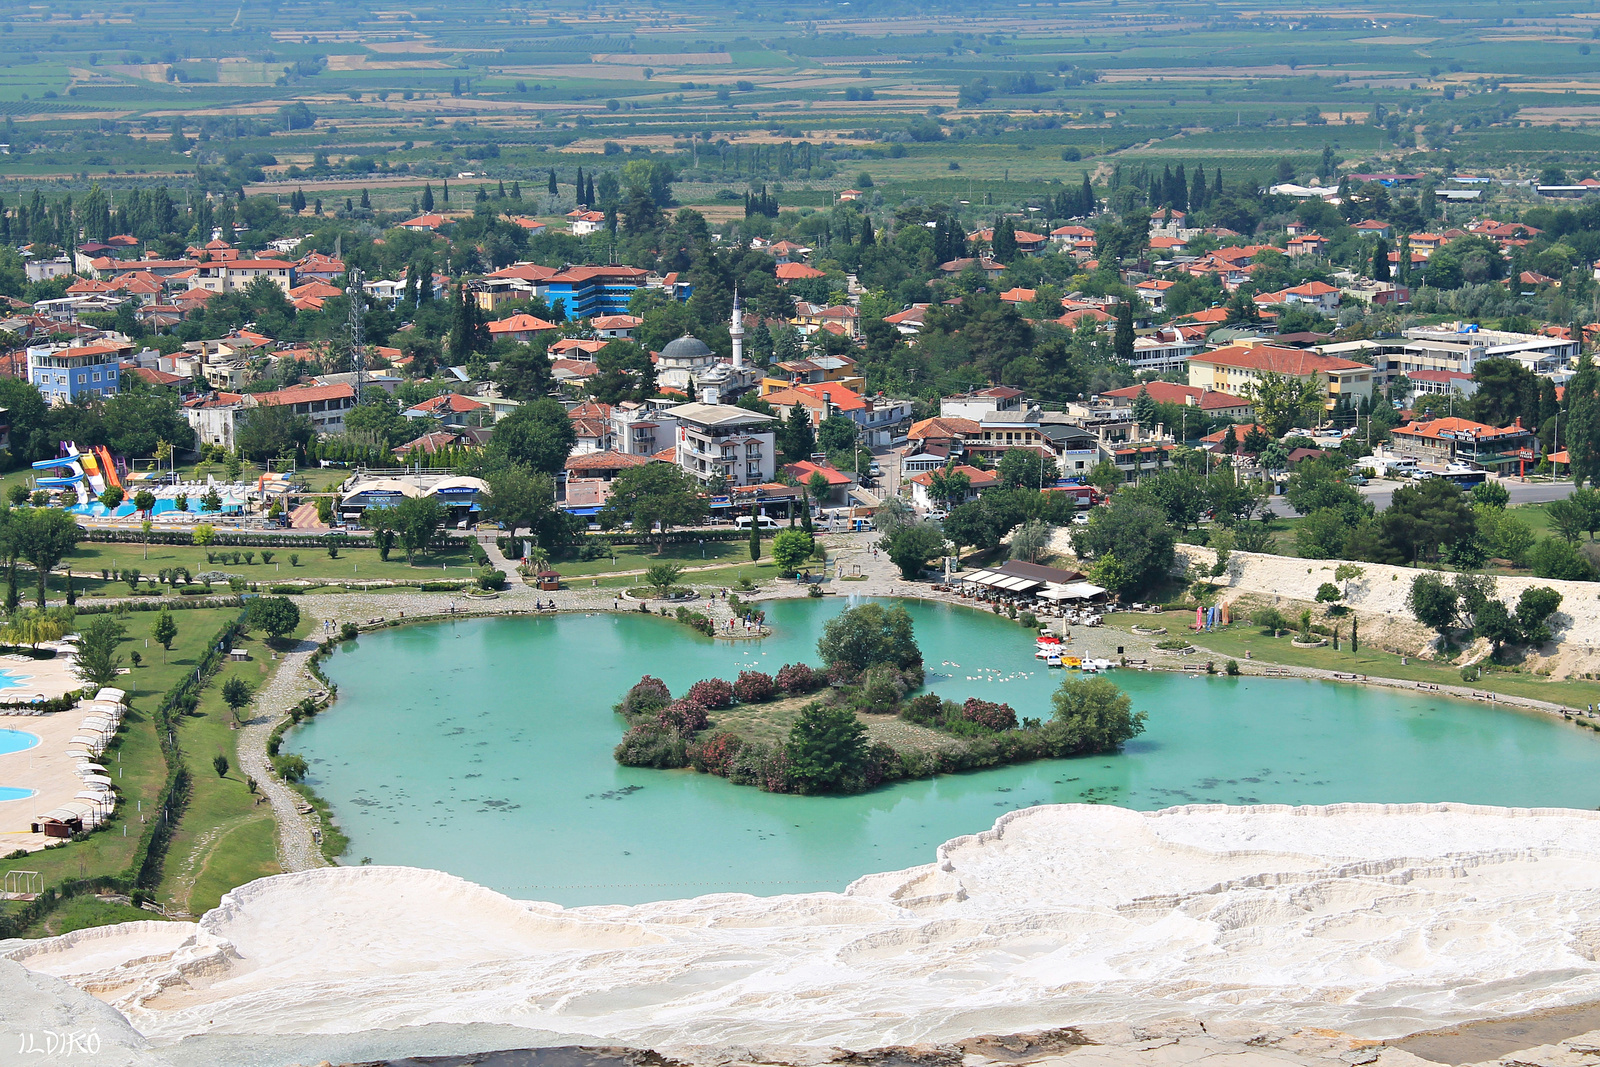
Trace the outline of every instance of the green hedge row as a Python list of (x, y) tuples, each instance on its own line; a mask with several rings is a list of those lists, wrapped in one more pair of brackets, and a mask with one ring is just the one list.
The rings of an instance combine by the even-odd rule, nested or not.
[[(241, 533), (217, 530), (209, 547), (325, 548), (329, 543), (363, 548), (371, 536), (366, 532), (337, 532), (318, 535), (296, 534)], [(92, 528), (81, 539), (93, 542), (150, 544), (179, 545), (194, 545), (193, 535), (188, 532), (168, 530), (153, 530), (147, 537), (141, 530)]]
[[(165, 695), (154, 714), (154, 724), (168, 769), (166, 781), (152, 808), (153, 817), (145, 825), (128, 868), (122, 873), (67, 880), (44, 890), (33, 900), (0, 915), (0, 939), (18, 937), (67, 899), (86, 892), (109, 890), (130, 893), (137, 904), (157, 885), (178, 818), (189, 797), (191, 782), (177, 738), (181, 714), (194, 706), (239, 632), (241, 618), (224, 625), (193, 671)], [(125, 808), (118, 813), (117, 819), (128, 817)]]

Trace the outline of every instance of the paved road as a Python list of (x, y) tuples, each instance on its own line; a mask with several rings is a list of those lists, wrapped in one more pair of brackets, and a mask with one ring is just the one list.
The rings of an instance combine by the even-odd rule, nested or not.
[[(1543, 503), (1564, 498), (1572, 492), (1574, 487), (1571, 482), (1524, 482), (1514, 478), (1502, 478), (1498, 482), (1508, 490), (1511, 504)], [(1389, 507), (1395, 489), (1412, 483), (1406, 480), (1375, 479), (1368, 486), (1360, 487), (1358, 491), (1380, 511)], [(1286, 517), (1293, 517), (1298, 514), (1283, 497), (1279, 496), (1271, 499), (1270, 508), (1275, 514)]]

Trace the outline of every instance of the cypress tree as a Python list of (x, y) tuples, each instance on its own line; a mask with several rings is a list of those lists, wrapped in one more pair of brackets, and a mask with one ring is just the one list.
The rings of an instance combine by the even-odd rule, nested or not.
[(1082, 201), (1081, 214), (1088, 215), (1094, 214), (1096, 207), (1096, 199), (1088, 173), (1083, 174), (1081, 194)]
[(1388, 281), (1391, 276), (1390, 264), (1388, 259), (1390, 250), (1387, 241), (1380, 237), (1376, 244), (1373, 255), (1372, 276), (1376, 281)]
[(431, 212), (434, 207), (434, 195), (431, 187), (431, 183), (425, 183), (421, 198), (421, 207), (424, 212)]
[(1134, 356), (1134, 333), (1133, 310), (1131, 302), (1124, 300), (1117, 305), (1116, 322), (1114, 341), (1114, 358), (1121, 362), (1131, 364)]
[(1212, 193), (1212, 199), (1220, 197), (1223, 192), (1223, 186), (1220, 165), (1215, 170), (1215, 174)]
[(860, 244), (864, 248), (875, 244), (874, 226), (869, 215), (863, 219), (863, 230)]
[(585, 189), (585, 179), (581, 167), (578, 167), (575, 183), (575, 199), (581, 203), (583, 201)]
[(548, 193), (553, 196), (558, 195), (558, 188), (556, 176), (554, 169), (550, 169), (548, 179)]
[(442, 179), (442, 199), (444, 204), (448, 205), (450, 201), (449, 187), (447, 178)]
[(371, 204), (369, 192), (366, 188), (363, 188), (361, 193), (360, 206), (364, 209), (371, 209)]

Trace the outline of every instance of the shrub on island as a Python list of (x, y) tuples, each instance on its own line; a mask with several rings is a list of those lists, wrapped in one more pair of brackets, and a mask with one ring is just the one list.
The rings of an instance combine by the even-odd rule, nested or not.
[(775, 681), (778, 688), (790, 695), (802, 695), (812, 692), (826, 684), (826, 678), (807, 664), (801, 663), (785, 664), (778, 672)]
[(749, 670), (745, 670), (740, 673), (733, 686), (733, 693), (741, 703), (758, 703), (770, 700), (776, 695), (777, 687), (772, 677), (764, 672)]
[(669, 689), (663, 681), (645, 674), (627, 693), (614, 710), (619, 713), (631, 717), (651, 714), (670, 703), (672, 699)]
[(663, 769), (684, 767), (688, 764), (686, 739), (678, 731), (661, 727), (654, 723), (644, 723), (629, 729), (614, 750), (614, 758), (622, 765)]
[(706, 709), (718, 709), (730, 707), (734, 704), (734, 687), (728, 682), (719, 678), (709, 678), (694, 683), (687, 692), (686, 699), (695, 703)]
[(984, 701), (977, 698), (969, 698), (962, 707), (962, 717), (967, 721), (972, 722), (992, 731), (1001, 731), (1015, 729), (1019, 723), (1013, 708), (1006, 704)]
[(657, 714), (656, 722), (661, 728), (674, 730), (686, 737), (706, 728), (710, 724), (706, 706), (693, 699), (691, 688), (691, 696), (676, 701), (660, 709)]

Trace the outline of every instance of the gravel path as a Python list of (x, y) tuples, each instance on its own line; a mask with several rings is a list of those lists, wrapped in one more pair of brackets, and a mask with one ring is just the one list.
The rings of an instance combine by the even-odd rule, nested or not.
[(278, 859), (284, 872), (294, 872), (328, 865), (313, 832), (321, 823), (316, 815), (303, 815), (296, 809), (304, 802), (302, 797), (280, 780), (271, 769), (266, 750), (267, 737), (291, 708), (320, 687), (307, 671), (307, 661), (314, 647), (310, 641), (302, 641), (296, 649), (283, 655), (277, 669), (256, 696), (255, 715), (242, 726), (237, 743), (239, 761), (244, 772), (255, 779), (272, 806), (279, 832)]

